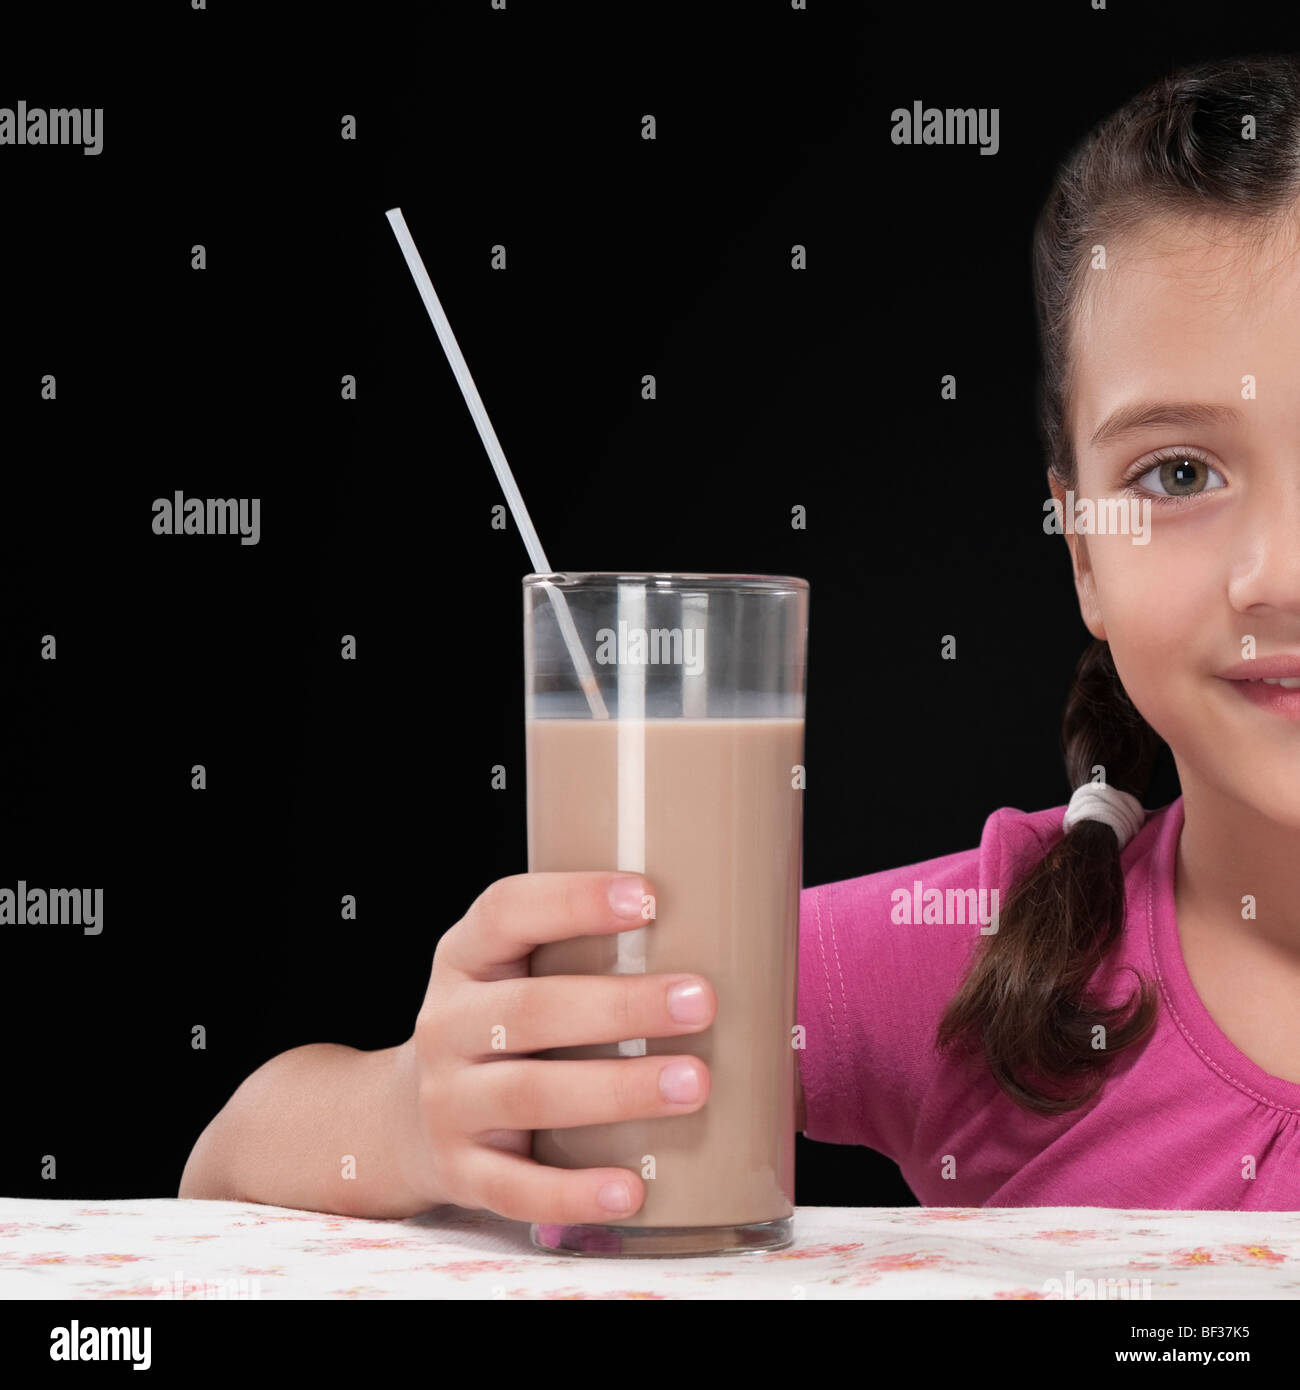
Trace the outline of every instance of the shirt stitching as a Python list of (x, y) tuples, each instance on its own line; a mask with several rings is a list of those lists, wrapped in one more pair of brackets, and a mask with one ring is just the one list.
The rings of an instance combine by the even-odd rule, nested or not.
[(1162, 994), (1179, 1031), (1186, 1041), (1205, 1063), (1224, 1079), (1239, 1090), (1271, 1108), (1291, 1114), (1300, 1115), (1300, 1107), (1291, 1106), (1267, 1097), (1231, 1075), (1200, 1046), (1179, 1014), (1163, 972), (1156, 944), (1153, 897), (1154, 891), (1154, 873), (1147, 871), (1147, 899), (1148, 933), (1152, 959)]
[[(819, 942), (826, 981), (826, 995), (829, 1007), (832, 1037), (832, 1051), (837, 1075), (840, 1079), (839, 1090), (845, 1090), (843, 1054), (831, 987), (828, 955), (822, 931), (821, 904), (821, 894), (817, 893), (816, 898)], [(839, 979), (841, 999), (845, 1009), (846, 1021), (848, 1015), (843, 976), (840, 965), (834, 924), (833, 909), (828, 902), (827, 915), (829, 920), (831, 946), (835, 953), (836, 973)]]

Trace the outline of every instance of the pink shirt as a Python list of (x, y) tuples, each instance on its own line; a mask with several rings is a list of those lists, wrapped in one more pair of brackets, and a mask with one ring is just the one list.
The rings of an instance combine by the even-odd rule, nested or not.
[(867, 1146), (893, 1159), (923, 1205), (978, 1207), (1069, 1205), (1130, 1208), (1300, 1210), (1300, 1084), (1271, 1076), (1241, 1053), (1214, 1023), (1192, 986), (1180, 949), (1173, 899), (1174, 857), (1183, 818), (1182, 798), (1149, 816), (1122, 856), (1127, 896), (1126, 926), (1115, 960), (1099, 969), (1092, 986), (1111, 1004), (1131, 993), (1135, 979), (1117, 965), (1131, 963), (1158, 988), (1158, 1025), (1145, 1044), (1118, 1057), (1096, 1101), (1060, 1117), (1039, 1117), (1022, 1110), (1001, 1091), (984, 1064), (941, 1056), (932, 1047), (937, 1023), (962, 977), (980, 925), (895, 924), (926, 889), (986, 890), (997, 889), (1004, 907), (1016, 871), (1060, 839), (1064, 806), (1033, 813), (1003, 807), (987, 819), (978, 848), (801, 892), (798, 1018), (807, 1031), (800, 1066), (810, 1140)]

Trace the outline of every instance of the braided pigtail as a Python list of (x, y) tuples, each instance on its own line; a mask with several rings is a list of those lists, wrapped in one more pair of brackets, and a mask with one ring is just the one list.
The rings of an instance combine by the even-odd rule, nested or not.
[[(1156, 1022), (1156, 996), (1151, 984), (1141, 977), (1126, 1002), (1109, 1009), (1089, 995), (1088, 985), (1097, 968), (1122, 939), (1125, 897), (1119, 840), (1110, 825), (1083, 819), (1018, 881), (999, 916), (997, 932), (984, 938), (972, 966), (941, 1020), (937, 1037), (939, 1049), (981, 1052), (1001, 1089), (1026, 1110), (1052, 1115), (1082, 1106), (1098, 1092), (1110, 1059), (1145, 1040)], [(1062, 739), (1067, 769), (1074, 787), (1093, 780), (1095, 768), (1101, 767), (1109, 785), (1140, 798), (1147, 788), (1160, 739), (1130, 702), (1114, 667), (1107, 642), (1093, 641), (1080, 660), (1063, 718)]]

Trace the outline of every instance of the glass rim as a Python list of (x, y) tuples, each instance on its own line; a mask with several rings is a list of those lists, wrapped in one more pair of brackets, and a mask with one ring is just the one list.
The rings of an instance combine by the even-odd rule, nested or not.
[(809, 590), (809, 581), (794, 576), (734, 573), (656, 572), (555, 572), (547, 574), (529, 573), (521, 580), (526, 589), (549, 586), (561, 589), (590, 589), (615, 588), (621, 583), (636, 583), (654, 586), (665, 591), (687, 588), (710, 588), (778, 593), (805, 592)]

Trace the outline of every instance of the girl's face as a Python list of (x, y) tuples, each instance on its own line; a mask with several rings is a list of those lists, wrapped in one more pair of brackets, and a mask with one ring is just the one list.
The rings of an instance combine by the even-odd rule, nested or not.
[[(1074, 395), (1070, 426), (1079, 465), (1077, 498), (1137, 500), (1150, 525), (1143, 533), (1068, 535), (1082, 615), (1091, 634), (1109, 642), (1117, 671), (1137, 709), (1172, 748), (1185, 793), (1193, 785), (1248, 806), (1274, 821), (1300, 830), (1300, 692), (1226, 678), (1253, 652), (1260, 670), (1269, 658), (1289, 658), (1289, 672), (1300, 683), (1300, 218), (1287, 217), (1265, 243), (1251, 243), (1229, 221), (1161, 222), (1106, 247), (1107, 268), (1090, 270), (1076, 319), (1072, 361)], [(1145, 421), (1135, 418), (1142, 407), (1164, 406)]]

